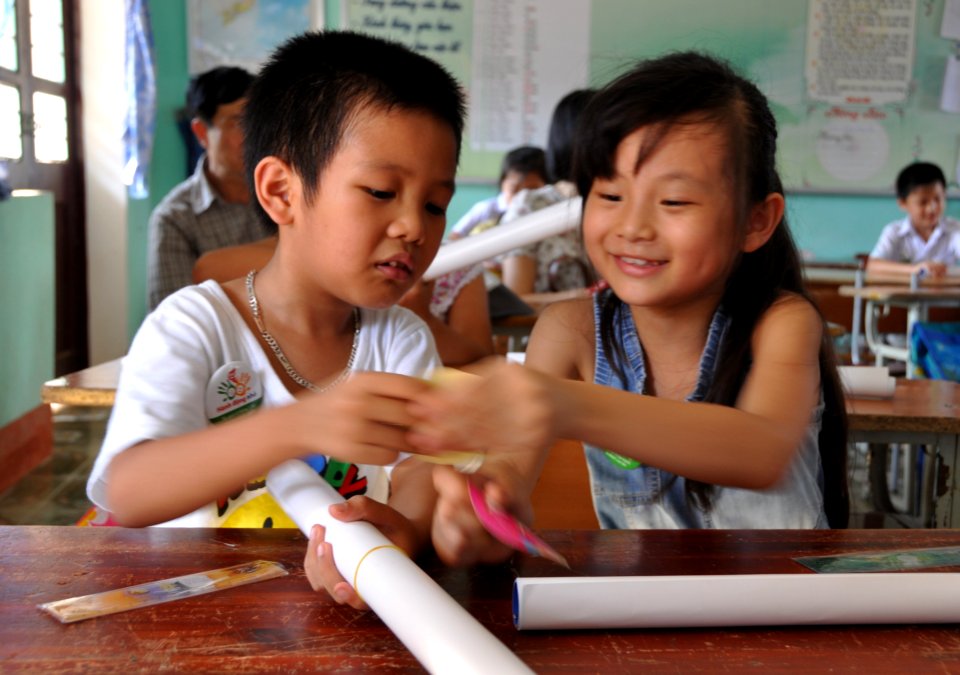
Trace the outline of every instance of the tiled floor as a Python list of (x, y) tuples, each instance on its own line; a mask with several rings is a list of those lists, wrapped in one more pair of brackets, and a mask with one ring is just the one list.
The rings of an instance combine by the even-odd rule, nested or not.
[[(109, 408), (62, 408), (55, 414), (54, 449), (52, 458), (38, 467), (17, 484), (0, 495), (0, 524), (73, 525), (91, 508), (85, 493), (85, 483), (101, 443), (109, 414)], [(867, 470), (867, 456), (864, 448), (851, 448), (849, 458), (851, 481), (851, 527), (876, 527), (884, 525), (871, 511)]]
[(101, 443), (109, 412), (108, 408), (87, 408), (74, 407), (62, 409), (54, 415), (54, 447), (53, 456), (26, 476), (18, 483), (0, 495), (0, 524), (9, 525), (21, 524), (40, 525), (74, 525), (86, 512), (90, 506), (85, 493), (85, 483)]

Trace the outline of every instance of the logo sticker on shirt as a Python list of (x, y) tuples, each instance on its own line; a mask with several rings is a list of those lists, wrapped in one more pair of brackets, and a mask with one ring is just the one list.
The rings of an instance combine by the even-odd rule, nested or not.
[(215, 371), (207, 386), (205, 398), (205, 415), (211, 423), (217, 424), (252, 411), (259, 407), (263, 400), (263, 389), (259, 377), (248, 364), (242, 361), (234, 361), (226, 364)]
[(634, 469), (642, 466), (642, 463), (634, 459), (612, 452), (608, 450), (603, 450), (604, 454), (609, 462), (618, 468), (626, 470)]

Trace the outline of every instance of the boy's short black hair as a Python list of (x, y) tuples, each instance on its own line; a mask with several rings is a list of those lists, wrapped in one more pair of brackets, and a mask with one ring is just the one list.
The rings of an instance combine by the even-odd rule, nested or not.
[(896, 182), (897, 197), (901, 200), (906, 200), (910, 193), (918, 187), (927, 186), (938, 183), (946, 189), (946, 181), (944, 173), (936, 164), (925, 162), (915, 162), (905, 167), (898, 175)]
[[(352, 31), (311, 31), (289, 39), (276, 50), (256, 78), (250, 90), (244, 114), (244, 160), (251, 194), (256, 194), (253, 179), (254, 169), (264, 157), (275, 156), (290, 165), (303, 182), (306, 201), (311, 201), (316, 193), (322, 173), (337, 152), (345, 130), (361, 108), (372, 107), (384, 110), (422, 111), (448, 124), (454, 134), (458, 157), (463, 131), (465, 110), (464, 95), (457, 81), (438, 63), (395, 42)], [(252, 202), (262, 218), (270, 220), (255, 198)]]
[(186, 107), (190, 117), (198, 117), (206, 123), (211, 124), (218, 108), (222, 105), (230, 104), (244, 97), (253, 81), (254, 76), (242, 68), (230, 66), (220, 66), (194, 76), (189, 83), (186, 95)]
[(499, 182), (502, 183), (508, 173), (512, 171), (525, 176), (531, 174), (539, 175), (547, 183), (546, 154), (542, 148), (534, 146), (520, 146), (509, 151), (504, 157), (501, 164), (501, 169)]

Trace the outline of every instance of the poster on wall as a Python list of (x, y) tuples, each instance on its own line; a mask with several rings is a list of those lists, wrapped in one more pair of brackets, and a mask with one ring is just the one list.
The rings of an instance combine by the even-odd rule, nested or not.
[(581, 0), (477, 0), (474, 11), (473, 68), (471, 73), (470, 130), (470, 145), (476, 149), (505, 151), (523, 144), (545, 145), (551, 116), (556, 103), (571, 90), (587, 87), (589, 75), (590, 4)]
[(546, 145), (550, 118), (557, 102), (571, 90), (589, 86), (591, 0), (341, 0), (341, 26), (400, 42), (444, 65), (464, 86), (468, 93), (468, 123), (465, 152), (460, 164), (462, 178), (495, 176), (504, 151), (523, 144)]
[(285, 40), (308, 29), (323, 27), (324, 0), (188, 0), (188, 66), (190, 74), (194, 75), (221, 65), (239, 66), (255, 73), (274, 49)]
[(902, 128), (903, 115), (898, 111), (907, 101), (911, 88), (915, 56), (916, 0), (864, 0), (854, 3), (847, 0), (810, 0), (807, 27), (808, 33), (805, 74), (807, 94), (812, 102), (808, 109), (809, 127), (816, 134), (811, 147), (818, 167), (827, 178), (841, 184), (868, 183), (887, 175), (891, 156), (901, 156), (910, 149), (900, 147), (907, 136)]

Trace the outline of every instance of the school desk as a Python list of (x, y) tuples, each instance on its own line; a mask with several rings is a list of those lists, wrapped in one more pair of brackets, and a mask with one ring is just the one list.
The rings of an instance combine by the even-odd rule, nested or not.
[(846, 398), (849, 430), (848, 439), (851, 443), (862, 442), (873, 444), (909, 444), (911, 461), (906, 463), (907, 471), (902, 478), (908, 497), (905, 501), (919, 503), (916, 512), (892, 514), (900, 524), (915, 527), (951, 528), (960, 526), (960, 484), (955, 473), (960, 463), (960, 383), (938, 380), (897, 378), (893, 398), (884, 399)]
[[(867, 344), (875, 356), (877, 365), (882, 365), (885, 358), (906, 362), (907, 377), (913, 377), (914, 365), (910, 356), (909, 339), (913, 326), (919, 321), (927, 321), (930, 307), (960, 307), (960, 279), (950, 277), (943, 280), (930, 280), (921, 286), (913, 288), (909, 285), (864, 285), (842, 286), (837, 290), (841, 295), (864, 301), (864, 332)], [(905, 307), (907, 315), (906, 327), (907, 347), (898, 347), (884, 343), (877, 325), (877, 319), (883, 307)]]
[(81, 406), (110, 407), (113, 405), (121, 367), (122, 357), (44, 382), (41, 391), (41, 401), (48, 404), (52, 403)]
[[(0, 526), (0, 563), (5, 579), (0, 589), (0, 666), (4, 671), (125, 673), (138, 672), (422, 672), (420, 665), (376, 616), (343, 607), (311, 590), (301, 570), (306, 540), (298, 530), (137, 529)], [(419, 562), (443, 588), (535, 672), (783, 672), (947, 672), (960, 670), (960, 625), (875, 625), (629, 630), (517, 631), (512, 624), (511, 593), (515, 570), (526, 576), (553, 574), (553, 564), (522, 556), (511, 563), (454, 570), (445, 568), (430, 556)], [(960, 532), (939, 530), (733, 531), (587, 531), (547, 530), (543, 537), (565, 554), (576, 573), (592, 575), (812, 573), (793, 559), (800, 556), (960, 545)], [(262, 559), (281, 562), (291, 575), (205, 595), (63, 625), (35, 607), (41, 603)], [(437, 635), (437, 640), (456, 640), (456, 635)]]

